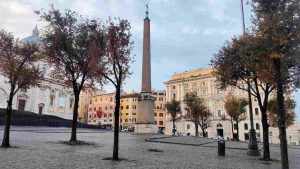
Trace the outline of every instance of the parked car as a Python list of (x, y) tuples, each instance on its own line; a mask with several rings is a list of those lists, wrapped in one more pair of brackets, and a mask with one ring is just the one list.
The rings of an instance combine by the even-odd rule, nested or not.
[(134, 132), (134, 127), (130, 127), (129, 129), (128, 127), (128, 132)]

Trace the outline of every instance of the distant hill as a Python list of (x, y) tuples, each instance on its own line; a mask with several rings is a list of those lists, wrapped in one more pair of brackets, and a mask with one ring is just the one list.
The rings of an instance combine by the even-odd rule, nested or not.
[[(13, 110), (12, 115), (12, 123), (10, 123), (14, 126), (41, 126), (60, 127), (71, 127), (72, 125), (72, 120), (69, 120), (61, 118), (56, 116), (48, 115), (40, 115), (32, 112), (26, 111)], [(2, 108), (0, 108), (0, 125), (4, 125), (6, 110)], [(89, 125), (81, 123), (78, 122), (78, 128), (89, 128), (100, 129), (100, 127), (99, 126)]]

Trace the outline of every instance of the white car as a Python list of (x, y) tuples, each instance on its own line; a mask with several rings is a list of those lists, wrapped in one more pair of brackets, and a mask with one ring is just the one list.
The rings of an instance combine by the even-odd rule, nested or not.
[(212, 139), (217, 140), (223, 140), (225, 139), (221, 136), (217, 135), (213, 137), (212, 138)]

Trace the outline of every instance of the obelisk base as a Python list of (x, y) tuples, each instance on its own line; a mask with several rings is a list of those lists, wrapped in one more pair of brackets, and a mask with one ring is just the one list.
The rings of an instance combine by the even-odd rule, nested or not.
[(158, 134), (158, 129), (157, 125), (153, 124), (135, 124), (135, 126), (134, 133), (137, 134)]

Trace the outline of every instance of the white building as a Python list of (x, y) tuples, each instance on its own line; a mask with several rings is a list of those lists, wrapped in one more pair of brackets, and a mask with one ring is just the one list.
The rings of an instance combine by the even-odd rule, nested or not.
[[(246, 91), (234, 87), (230, 87), (225, 91), (220, 90), (218, 87), (218, 83), (212, 73), (213, 69), (209, 68), (207, 69), (201, 69), (188, 72), (179, 73), (172, 76), (171, 79), (166, 82), (166, 101), (170, 101), (173, 99), (180, 101), (182, 109), (182, 115), (185, 115), (184, 104), (184, 97), (187, 92), (195, 92), (206, 101), (207, 106), (213, 115), (211, 126), (205, 131), (208, 133), (208, 137), (212, 137), (217, 135), (221, 135), (225, 138), (232, 138), (233, 133), (237, 132), (235, 123), (234, 126), (234, 131), (231, 130), (232, 126), (230, 122), (222, 119), (224, 116), (228, 118), (225, 108), (225, 102), (228, 95), (231, 94), (237, 97), (249, 99)], [(263, 133), (261, 119), (261, 113), (259, 108), (257, 99), (253, 97), (252, 98), (254, 128), (256, 131), (258, 141), (262, 141)], [(249, 106), (246, 109), (247, 118), (243, 121), (239, 122), (239, 140), (249, 140), (250, 123)], [(195, 134), (195, 126), (193, 122), (186, 120), (182, 118), (176, 122), (176, 127), (178, 132), (185, 133)], [(300, 144), (300, 128), (299, 124), (295, 124), (287, 129), (287, 136), (291, 143)], [(269, 134), (273, 143), (279, 143), (278, 134), (278, 128), (270, 128), (270, 132)], [(166, 124), (166, 134), (172, 134), (172, 123), (170, 115), (167, 113)], [(247, 84), (240, 83), (240, 88), (246, 88)], [(202, 133), (200, 127), (198, 132)]]
[[(74, 103), (73, 90), (66, 87), (63, 83), (56, 80), (51, 79), (49, 75), (50, 71), (50, 67), (45, 63), (41, 62), (40, 64), (46, 68), (45, 80), (37, 87), (32, 87), (29, 89), (20, 89), (18, 93), (15, 96), (13, 102), (13, 109), (28, 111), (34, 112), (35, 113), (52, 115), (68, 119), (72, 119), (73, 115), (73, 107)], [(8, 93), (10, 85), (7, 80), (4, 76), (0, 75), (0, 108), (6, 108), (7, 106)], [(41, 39), (39, 37), (39, 32), (37, 28), (35, 28), (32, 35), (21, 40), (21, 41), (26, 42), (24, 41), (30, 42), (41, 43)]]

